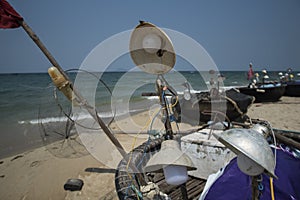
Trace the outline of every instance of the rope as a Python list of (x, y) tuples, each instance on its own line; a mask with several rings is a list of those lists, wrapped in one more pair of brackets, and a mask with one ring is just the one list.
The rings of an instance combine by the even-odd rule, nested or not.
[(142, 157), (140, 161), (137, 165), (137, 168), (141, 165), (146, 154), (146, 147), (149, 145), (151, 140), (150, 135), (149, 135), (146, 145), (144, 146), (143, 153)]
[[(277, 147), (276, 149), (277, 144), (275, 134), (271, 125), (267, 120), (266, 122), (270, 128), (270, 129), (272, 133), (275, 147), (274, 151), (275, 165), (276, 167), (277, 157)], [(271, 199), (274, 200), (275, 200), (274, 190), (273, 183), (273, 179), (274, 178), (270, 177), (270, 187)]]
[(176, 106), (178, 102), (178, 96), (176, 96), (176, 99), (175, 103), (170, 105), (169, 108), (172, 108)]
[[(132, 159), (133, 153), (134, 148), (136, 144), (137, 138), (143, 130), (147, 128), (153, 120), (155, 116), (157, 116), (157, 113), (156, 115), (150, 118), (146, 123), (144, 127), (138, 132), (134, 138), (131, 148), (131, 150), (127, 165), (126, 166), (126, 171), (128, 176), (131, 182), (133, 179), (133, 178), (129, 172), (129, 165)], [(135, 186), (134, 192), (136, 193), (138, 200), (140, 199), (140, 192)], [(160, 111), (160, 108), (157, 110)], [(148, 140), (149, 142), (149, 139)]]
[(270, 187), (271, 199), (274, 200), (275, 200), (274, 190), (273, 183), (273, 179), (274, 178), (270, 177)]
[(230, 102), (231, 103), (232, 103), (235, 108), (240, 115), (243, 115), (244, 114), (240, 109), (236, 103), (235, 101), (230, 98), (226, 96), (221, 96)]
[[(162, 108), (163, 109), (167, 109), (170, 114), (170, 109), (177, 105), (178, 101), (178, 97), (176, 94), (176, 100), (174, 104), (169, 104), (165, 96), (165, 90), (166, 90), (169, 88), (165, 86), (162, 91), (161, 98), (164, 99), (167, 105), (163, 106), (165, 107), (161, 107), (156, 111), (155, 112), (154, 111), (155, 115), (152, 115), (146, 123), (144, 127), (138, 132), (134, 138), (132, 145), (130, 154), (126, 167), (126, 171), (129, 178), (132, 183), (133, 178), (131, 174), (129, 172), (129, 165), (132, 160), (134, 148), (137, 140), (138, 135), (145, 129), (150, 126), (150, 130), (152, 130), (153, 123), (155, 119), (158, 115)], [(138, 200), (141, 198), (142, 198), (140, 191), (133, 185), (131, 185), (131, 189), (135, 192)], [(151, 138), (148, 138), (148, 143), (150, 139)], [(173, 92), (169, 90), (171, 93)], [(145, 155), (143, 155), (142, 160), (144, 156)], [(140, 161), (139, 165), (141, 163)]]
[(153, 118), (150, 125), (149, 131), (152, 131), (153, 124), (155, 120), (158, 116), (162, 108), (160, 107), (158, 110), (158, 111)]

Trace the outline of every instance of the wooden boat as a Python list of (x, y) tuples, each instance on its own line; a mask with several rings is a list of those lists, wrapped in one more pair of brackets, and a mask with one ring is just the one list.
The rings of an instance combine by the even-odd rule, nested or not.
[[(127, 157), (120, 162), (116, 171), (115, 180), (116, 191), (120, 200), (131, 199), (140, 199), (145, 198), (145, 194), (153, 192), (150, 199), (198, 199), (204, 190), (207, 179), (202, 179), (189, 175), (189, 179), (185, 184), (178, 186), (173, 186), (167, 184), (162, 173), (134, 173), (128, 170), (127, 162), (131, 156), (130, 162), (136, 166), (142, 172), (143, 167), (146, 165), (151, 156), (159, 151), (161, 147), (161, 143), (165, 140), (162, 137), (146, 142), (133, 150), (133, 151), (127, 154)], [(295, 149), (300, 149), (300, 133), (291, 131), (274, 129), (278, 146), (285, 145)], [(224, 191), (229, 186), (223, 185)]]
[(182, 98), (179, 100), (181, 108), (181, 116), (182, 122), (198, 124), (205, 123), (212, 120), (215, 117), (224, 118), (223, 121), (234, 121), (243, 120), (243, 116), (247, 113), (248, 108), (253, 104), (255, 99), (251, 96), (241, 93), (234, 89), (226, 90), (224, 94), (219, 94), (212, 98), (210, 92), (204, 92), (193, 94), (195, 96), (188, 100)]
[(255, 102), (274, 102), (279, 100), (284, 94), (285, 93), (286, 85), (280, 84), (260, 84), (262, 85), (258, 85), (255, 87), (241, 87), (237, 88), (241, 93), (253, 96), (255, 97)]
[(285, 96), (300, 97), (300, 80), (295, 80), (297, 81), (292, 81), (286, 82), (286, 87), (284, 95)]

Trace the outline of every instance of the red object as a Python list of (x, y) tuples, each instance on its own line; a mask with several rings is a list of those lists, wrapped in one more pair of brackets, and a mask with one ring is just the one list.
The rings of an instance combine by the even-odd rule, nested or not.
[(5, 28), (3, 29), (10, 28), (18, 28), (20, 25), (19, 21), (22, 21), (23, 19), (14, 9), (6, 0), (0, 0), (0, 28)]
[(254, 74), (253, 70), (251, 69), (253, 68), (250, 68), (247, 74), (247, 79), (250, 80), (253, 78)]

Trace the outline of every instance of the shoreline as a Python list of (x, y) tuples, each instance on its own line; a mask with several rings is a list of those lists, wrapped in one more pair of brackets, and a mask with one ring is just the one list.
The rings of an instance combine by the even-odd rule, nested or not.
[[(22, 124), (18, 123), (11, 129), (12, 124), (7, 127), (5, 124), (0, 126), (2, 132), (1, 137), (2, 135), (2, 141), (0, 145), (0, 159), (2, 159), (13, 156), (13, 155), (20, 154), (27, 151), (45, 146), (41, 134), (41, 128), (39, 123), (33, 123), (35, 124), (27, 123)], [(130, 113), (130, 117), (138, 114), (144, 112), (150, 108), (156, 101), (146, 99), (142, 99), (142, 100), (134, 102), (129, 104)], [(129, 117), (123, 114), (124, 113), (119, 113), (120, 115), (116, 117), (119, 120), (123, 120)], [(111, 119), (109, 118), (103, 118), (105, 122)], [(51, 123), (65, 123), (63, 122), (48, 122)], [(12, 130), (14, 134), (10, 134)], [(113, 128), (112, 130), (113, 134), (114, 132)], [(118, 131), (119, 134), (122, 131)], [(39, 119), (34, 119), (37, 120)]]

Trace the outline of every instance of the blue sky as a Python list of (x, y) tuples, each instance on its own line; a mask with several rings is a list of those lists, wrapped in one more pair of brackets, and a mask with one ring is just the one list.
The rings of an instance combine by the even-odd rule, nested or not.
[[(7, 0), (11, 5), (20, 13), (52, 54), (64, 69), (78, 68), (89, 52), (102, 41), (117, 33), (131, 29), (137, 25), (139, 20), (149, 21), (159, 26), (179, 31), (191, 37), (203, 46), (213, 59), (220, 70), (247, 70), (249, 62), (253, 63), (255, 71), (265, 68), (269, 70), (284, 70), (291, 66), (295, 71), (300, 71), (300, 0), (256, 0), (252, 1), (236, 0), (217, 1), (213, 0), (168, 1), (114, 0), (109, 1), (91, 0), (86, 1), (72, 0), (47, 0), (43, 1), (37, 0)], [(0, 73), (45, 72), (51, 64), (22, 29), (0, 29)]]

